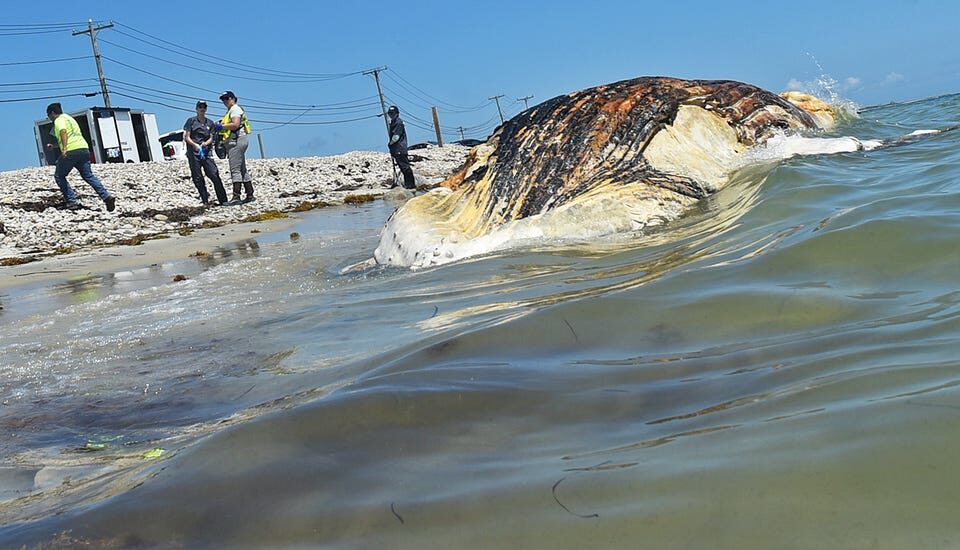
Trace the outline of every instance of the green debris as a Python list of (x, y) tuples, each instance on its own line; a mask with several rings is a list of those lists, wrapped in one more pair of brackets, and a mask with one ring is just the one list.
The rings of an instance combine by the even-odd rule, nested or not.
[(154, 449), (147, 451), (143, 453), (142, 458), (147, 459), (152, 459), (161, 457), (165, 452), (164, 448), (154, 448)]

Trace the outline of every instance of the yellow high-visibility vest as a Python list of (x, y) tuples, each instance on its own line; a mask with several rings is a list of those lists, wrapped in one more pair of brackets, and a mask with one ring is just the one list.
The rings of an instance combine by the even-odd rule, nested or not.
[[(249, 135), (251, 132), (251, 127), (248, 119), (245, 110), (243, 116), (242, 114), (241, 120), (246, 134)], [(225, 140), (229, 138), (231, 131), (225, 128), (220, 131), (220, 135), (223, 140)], [(230, 115), (229, 116), (229, 109), (222, 118), (221, 123), (224, 126), (231, 122)]]

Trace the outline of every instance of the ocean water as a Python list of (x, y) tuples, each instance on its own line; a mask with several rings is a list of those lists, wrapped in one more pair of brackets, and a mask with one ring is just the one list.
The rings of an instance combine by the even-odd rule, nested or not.
[(538, 243), (427, 270), (376, 269), (341, 275), (341, 269), (369, 257), (393, 205), (385, 203), (312, 212), (287, 234), (260, 236), (187, 260), (58, 284), (21, 285), (0, 297), (0, 547), (505, 548), (939, 548), (960, 546), (960, 475), (960, 299), (960, 129), (960, 94), (865, 109), (828, 135), (885, 143), (874, 150), (792, 156), (773, 151), (736, 173), (730, 185), (679, 220), (655, 232), (582, 243)]

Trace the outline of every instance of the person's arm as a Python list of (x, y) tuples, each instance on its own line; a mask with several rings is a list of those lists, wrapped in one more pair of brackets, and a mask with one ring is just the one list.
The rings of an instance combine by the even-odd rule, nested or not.
[(391, 121), (390, 128), (390, 139), (389, 144), (391, 146), (400, 140), (400, 134), (399, 132), (401, 127), (399, 120)]
[(61, 129), (59, 133), (59, 144), (61, 155), (66, 155), (67, 135), (67, 129)]
[(191, 128), (190, 119), (186, 122), (183, 129), (184, 131), (184, 140), (188, 145), (193, 147), (199, 149), (198, 145), (193, 141), (190, 135)]
[(202, 146), (207, 147), (211, 145), (213, 141), (214, 136), (216, 132), (215, 124), (209, 119), (207, 119), (207, 129), (209, 134), (207, 139), (203, 141)]

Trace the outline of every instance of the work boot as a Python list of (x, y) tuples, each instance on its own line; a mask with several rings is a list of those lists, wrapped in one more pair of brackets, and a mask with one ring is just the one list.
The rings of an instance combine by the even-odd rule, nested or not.
[(251, 202), (255, 200), (253, 186), (252, 182), (244, 182), (243, 186), (245, 193), (245, 197), (242, 202), (246, 203)]
[(232, 185), (233, 187), (232, 191), (231, 204), (241, 204), (241, 190), (242, 184), (238, 182), (234, 182)]

